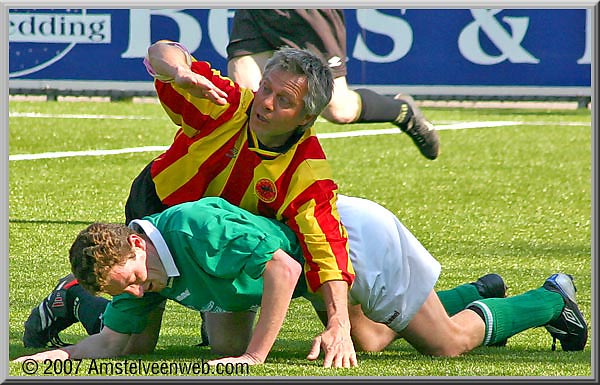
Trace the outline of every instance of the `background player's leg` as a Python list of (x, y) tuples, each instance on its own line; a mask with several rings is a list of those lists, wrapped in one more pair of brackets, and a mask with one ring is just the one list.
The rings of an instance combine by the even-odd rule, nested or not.
[(262, 78), (262, 71), (267, 61), (272, 55), (274, 51), (267, 51), (256, 54), (235, 57), (228, 61), (228, 76), (242, 87), (249, 88), (256, 91), (259, 87), (260, 82)]
[(334, 88), (331, 101), (322, 113), (322, 116), (329, 121), (340, 124), (352, 123), (357, 121), (361, 112), (361, 96), (348, 88), (347, 81), (345, 76), (334, 78)]

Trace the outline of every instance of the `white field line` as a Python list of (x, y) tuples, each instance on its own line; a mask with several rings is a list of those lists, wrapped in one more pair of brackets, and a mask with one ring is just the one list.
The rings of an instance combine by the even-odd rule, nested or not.
[[(500, 126), (511, 126), (524, 124), (523, 122), (513, 121), (491, 121), (487, 122), (479, 122), (457, 123), (442, 125), (435, 125), (436, 130), (453, 130), (473, 128), (502, 127)], [(402, 132), (398, 127), (393, 127), (395, 128), (368, 130), (359, 130), (347, 132), (341, 132), (317, 134), (318, 138), (322, 139), (335, 138), (351, 137), (366, 136), (388, 134), (397, 134)]]
[(32, 154), (27, 154), (9, 155), (9, 161), (18, 160), (30, 160), (45, 159), (71, 157), (92, 156), (99, 156), (141, 152), (162, 151), (166, 150), (168, 146), (145, 146), (147, 147), (128, 148), (109, 150), (99, 150), (77, 151), (55, 152)]
[[(148, 116), (132, 115), (123, 116), (117, 115), (74, 114), (51, 114), (31, 112), (9, 112), (9, 117), (26, 118), (88, 119), (103, 119), (126, 120), (156, 120), (157, 117)], [(590, 124), (574, 122), (573, 123), (559, 122), (545, 122), (541, 121), (535, 122), (509, 121), (473, 122), (467, 123), (458, 121), (456, 122), (444, 122), (445, 124), (436, 123), (436, 129), (441, 130), (448, 130), (472, 128), (478, 128), (525, 124), (530, 125), (547, 125), (586, 126)], [(337, 133), (332, 136), (325, 135), (326, 138), (331, 137), (361, 136), (368, 135), (377, 135), (367, 133), (363, 135), (353, 133), (358, 132), (370, 132), (371, 130), (364, 130), (362, 131), (355, 131), (344, 133)], [(372, 130), (374, 131), (380, 131), (380, 134), (390, 134), (397, 133), (398, 130), (393, 128), (388, 130)], [(320, 117), (316, 120), (319, 122), (328, 122), (324, 118)], [(163, 119), (168, 120), (165, 116), (157, 119)]]
[(154, 120), (157, 118), (148, 116), (130, 116), (108, 115), (80, 114), (50, 114), (30, 112), (10, 112), (8, 117), (29, 118), (51, 118), (74, 119), (102, 119), (125, 120)]
[[(165, 151), (169, 146), (146, 146), (144, 147), (128, 148), (109, 150), (70, 151), (62, 152), (53, 152), (33, 154), (18, 154), (9, 156), (9, 161), (31, 160), (88, 156), (100, 156), (120, 154), (159, 151)], [(454, 123), (442, 125), (436, 125), (436, 130), (451, 130), (481, 128), (523, 125), (557, 125), (555, 122), (532, 122), (510, 121), (488, 121), (486, 122), (470, 122)], [(398, 134), (402, 132), (398, 127), (386, 129), (362, 130), (317, 134), (319, 139), (367, 136), (391, 134)], [(107, 116), (106, 118), (117, 119), (148, 119), (145, 117)], [(591, 126), (587, 123), (558, 123), (558, 125), (579, 126)], [(100, 119), (105, 118), (103, 115), (84, 115), (88, 118), (94, 117)], [(41, 117), (39, 113), (34, 117)], [(52, 117), (57, 117), (57, 115), (52, 115)], [(76, 115), (67, 115), (70, 117)]]

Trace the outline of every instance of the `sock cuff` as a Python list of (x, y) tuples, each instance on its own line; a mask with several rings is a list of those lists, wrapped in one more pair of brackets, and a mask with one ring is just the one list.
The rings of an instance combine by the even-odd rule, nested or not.
[(468, 305), (466, 309), (472, 310), (482, 318), (485, 324), (485, 332), (484, 339), (481, 345), (489, 345), (492, 340), (493, 335), (494, 323), (494, 317), (492, 312), (490, 308), (484, 303), (480, 301), (475, 301)]

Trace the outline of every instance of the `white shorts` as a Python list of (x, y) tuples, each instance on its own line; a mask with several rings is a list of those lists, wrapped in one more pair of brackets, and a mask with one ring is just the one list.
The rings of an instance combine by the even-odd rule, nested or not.
[[(421, 307), (432, 290), (440, 274), (441, 266), (405, 226), (397, 218), (394, 214), (377, 203), (364, 199), (339, 195), (337, 206), (342, 222), (348, 231), (350, 256), (355, 272), (355, 279), (349, 294), (349, 304), (360, 304), (365, 315), (371, 320), (388, 325), (392, 330), (399, 332), (403, 330)], [(316, 310), (324, 310), (321, 305), (311, 299)]]

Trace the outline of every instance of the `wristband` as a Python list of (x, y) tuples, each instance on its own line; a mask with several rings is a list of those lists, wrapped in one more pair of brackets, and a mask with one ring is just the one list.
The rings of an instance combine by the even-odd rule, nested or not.
[[(166, 75), (157, 74), (151, 65), (148, 59), (147, 54), (144, 58), (143, 62), (147, 71), (153, 78), (165, 83), (171, 83), (175, 80), (173, 78)], [(185, 55), (187, 65), (191, 66), (192, 62), (192, 58), (190, 53), (188, 49), (179, 42), (163, 41), (159, 41), (160, 44), (166, 44), (178, 47)]]

